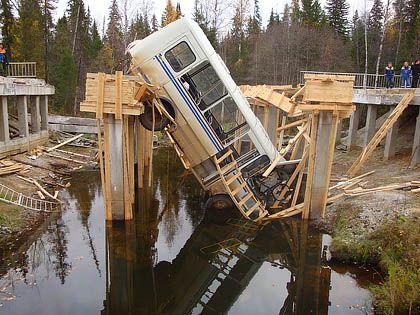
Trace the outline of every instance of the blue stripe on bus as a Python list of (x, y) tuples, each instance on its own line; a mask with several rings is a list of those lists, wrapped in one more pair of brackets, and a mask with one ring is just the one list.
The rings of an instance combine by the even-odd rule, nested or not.
[(219, 151), (223, 149), (220, 145), (218, 141), (214, 136), (212, 133), (212, 131), (208, 128), (206, 123), (203, 119), (201, 115), (185, 94), (185, 93), (179, 83), (175, 78), (167, 67), (165, 63), (157, 56), (156, 55), (156, 59), (159, 63), (174, 85), (175, 87), (181, 95), (181, 96), (196, 118), (217, 150), (219, 150)]

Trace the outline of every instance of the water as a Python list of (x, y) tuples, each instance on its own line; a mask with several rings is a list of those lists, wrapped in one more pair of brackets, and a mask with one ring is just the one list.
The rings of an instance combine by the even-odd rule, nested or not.
[(136, 223), (116, 224), (105, 224), (99, 174), (95, 172), (85, 172), (76, 176), (71, 187), (60, 195), (67, 200), (67, 210), (51, 217), (19, 248), (2, 248), (0, 265), (0, 313), (11, 314), (243, 314), (364, 314), (371, 312), (371, 298), (367, 288), (371, 272), (344, 266), (329, 266), (327, 261), (329, 237), (313, 230), (295, 220), (276, 222), (261, 228), (230, 213), (205, 213), (202, 209), (203, 196), (200, 187), (191, 176), (186, 175), (173, 152), (167, 148), (155, 151), (154, 187), (140, 193)]

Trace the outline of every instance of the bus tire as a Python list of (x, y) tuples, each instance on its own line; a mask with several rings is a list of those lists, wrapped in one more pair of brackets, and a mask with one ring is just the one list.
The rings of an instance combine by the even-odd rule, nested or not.
[(205, 204), (205, 209), (207, 210), (212, 209), (217, 210), (221, 210), (233, 208), (234, 205), (229, 195), (225, 194), (217, 194), (208, 198), (208, 199)]
[[(144, 128), (150, 131), (154, 130), (159, 131), (163, 130), (170, 123), (170, 119), (166, 116), (162, 116), (157, 108), (154, 108), (155, 120), (154, 129), (153, 126), (153, 116), (152, 107), (146, 103), (144, 109), (144, 113), (140, 115), (140, 121)], [(173, 119), (175, 115), (174, 110), (172, 104), (168, 100), (164, 98), (160, 98), (160, 100), (163, 105), (168, 113), (169, 113)]]

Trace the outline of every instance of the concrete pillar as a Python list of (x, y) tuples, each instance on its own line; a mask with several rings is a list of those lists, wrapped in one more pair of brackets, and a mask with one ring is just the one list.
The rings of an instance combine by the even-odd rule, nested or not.
[(419, 113), (416, 120), (416, 124), (414, 138), (412, 152), (412, 157), (410, 165), (410, 167), (414, 167), (416, 164), (420, 163), (420, 105), (419, 108)]
[(41, 129), (41, 124), (40, 105), (40, 96), (32, 96), (31, 99), (31, 123), (32, 129), (34, 133), (39, 133)]
[(361, 109), (362, 109), (360, 104), (356, 106), (356, 110), (353, 113), (350, 118), (350, 123), (348, 137), (347, 150), (348, 152), (352, 150), (356, 145), (357, 132), (360, 118)]
[[(394, 157), (396, 152), (397, 139), (398, 135), (398, 131), (400, 122), (400, 117), (389, 130), (387, 134), (386, 139), (384, 153), (384, 160), (388, 160)], [(395, 109), (395, 105), (393, 108), (392, 106), (391, 112)]]
[(21, 137), (28, 137), (29, 135), (29, 124), (28, 120), (27, 101), (27, 96), (17, 96), (18, 119), (18, 121), (19, 133)]
[(341, 135), (343, 124), (343, 123), (342, 119), (340, 119), (337, 126), (336, 139), (336, 144), (341, 144)]
[(1, 108), (0, 113), (0, 141), (4, 142), (8, 142), (10, 140), (9, 133), (8, 109), (8, 103), (7, 96), (2, 96)]
[(109, 137), (104, 141), (108, 141), (110, 150), (109, 151), (109, 162), (110, 168), (109, 173), (110, 183), (110, 199), (112, 216), (112, 220), (125, 220), (124, 211), (124, 180), (123, 176), (124, 172), (123, 167), (123, 129), (122, 120), (115, 120), (114, 115), (109, 115), (107, 119), (104, 122), (104, 128), (107, 128), (107, 132), (104, 132), (104, 137)]
[(375, 134), (376, 128), (376, 127), (377, 105), (367, 105), (367, 110), (366, 127), (366, 131), (364, 139), (364, 146), (365, 148)]
[(41, 130), (48, 130), (48, 96), (46, 95), (42, 95), (40, 101), (40, 107), (41, 125)]
[(316, 154), (312, 187), (310, 213), (310, 219), (313, 219), (323, 217), (325, 209), (330, 179), (332, 160), (333, 160), (335, 143), (337, 117), (334, 117), (332, 111), (322, 111), (319, 115), (318, 130), (316, 148)]

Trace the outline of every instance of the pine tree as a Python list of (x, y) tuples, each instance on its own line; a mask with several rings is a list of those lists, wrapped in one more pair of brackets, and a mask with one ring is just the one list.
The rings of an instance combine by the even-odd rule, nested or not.
[(343, 36), (347, 36), (348, 32), (348, 20), (349, 6), (346, 0), (327, 0), (326, 7), (327, 11), (327, 15), (328, 21), (331, 27), (339, 34)]
[(362, 68), (361, 53), (363, 52), (364, 48), (364, 40), (363, 36), (364, 30), (364, 25), (362, 21), (359, 16), (358, 11), (356, 10), (353, 17), (352, 21), (351, 34), (352, 49), (352, 53), (356, 66), (356, 72), (360, 72)]
[(211, 43), (213, 47), (217, 47), (217, 42), (216, 33), (215, 29), (211, 26), (211, 24), (209, 20), (205, 15), (203, 8), (203, 6), (200, 2), (199, 0), (195, 0), (194, 3), (194, 10), (192, 15), (194, 20), (198, 24), (205, 34)]
[(262, 29), (262, 22), (259, 5), (259, 1), (258, 0), (254, 0), (254, 11), (252, 16), (250, 17), (249, 22), (248, 30), (250, 35), (255, 35), (260, 33)]
[(114, 71), (119, 70), (123, 70), (123, 63), (125, 47), (124, 48), (123, 35), (121, 29), (122, 21), (120, 12), (118, 6), (117, 1), (113, 0), (109, 9), (108, 27), (106, 33), (106, 39), (112, 50), (113, 69)]
[(157, 19), (155, 14), (152, 15), (151, 24), (151, 33), (156, 32), (158, 29), (159, 28)]
[(291, 12), (291, 18), (292, 22), (297, 23), (299, 23), (301, 18), (301, 13), (300, 4), (299, 0), (292, 0)]
[(48, 82), (49, 70), (49, 62), (50, 58), (49, 54), (50, 40), (51, 39), (54, 25), (53, 24), (53, 12), (56, 8), (55, 5), (57, 2), (57, 0), (44, 0), (40, 2), (42, 13), (44, 32), (44, 51), (45, 67), (44, 72), (45, 70), (45, 78)]
[(377, 35), (381, 32), (383, 26), (384, 12), (382, 1), (383, 0), (374, 0), (373, 6), (372, 7), (370, 11), (368, 23), (369, 30)]
[(43, 16), (38, 1), (28, 0), (21, 0), (18, 9), (19, 17), (17, 21), (16, 40), (15, 55), (18, 60), (23, 61), (33, 61), (37, 62), (38, 68), (38, 77), (45, 78), (45, 67), (44, 42)]
[(3, 44), (6, 49), (6, 52), (8, 60), (11, 60), (11, 50), (15, 43), (15, 35), (13, 31), (15, 24), (15, 20), (12, 11), (12, 4), (10, 0), (1, 0), (1, 10), (0, 14), (1, 32), (3, 39)]
[(57, 21), (55, 32), (55, 36), (52, 40), (51, 57), (50, 70), (51, 68), (50, 80), (56, 89), (53, 98), (53, 107), (56, 111), (64, 113), (72, 113), (76, 90), (77, 78), (77, 67), (71, 51), (72, 42), (71, 41), (72, 36), (68, 20), (65, 15)]
[(286, 3), (283, 10), (282, 19), (281, 21), (287, 25), (290, 25), (291, 19), (290, 7), (289, 4)]
[(319, 0), (302, 0), (302, 9), (300, 13), (300, 15), (302, 22), (308, 25), (316, 26), (322, 24), (324, 20), (325, 16), (325, 15), (321, 7)]

